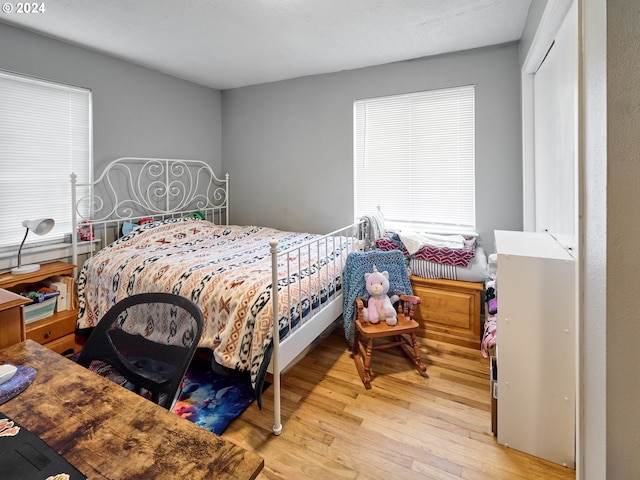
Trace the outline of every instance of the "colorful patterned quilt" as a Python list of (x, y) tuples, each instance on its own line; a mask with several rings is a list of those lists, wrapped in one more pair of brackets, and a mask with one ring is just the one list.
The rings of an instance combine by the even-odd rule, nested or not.
[[(205, 325), (199, 346), (211, 349), (217, 362), (224, 367), (242, 371), (250, 371), (254, 388), (266, 349), (272, 341), (272, 290), (270, 239), (277, 238), (279, 252), (303, 244), (318, 236), (312, 234), (288, 232), (257, 226), (218, 226), (206, 221), (182, 218), (144, 224), (103, 249), (83, 265), (78, 282), (79, 310), (77, 333), (87, 333), (115, 302), (134, 294), (148, 292), (169, 292), (187, 297), (200, 306), (205, 318)], [(341, 289), (341, 274), (347, 255), (349, 241), (335, 242), (330, 239), (320, 243), (318, 248), (304, 249), (298, 258), (289, 258), (300, 265), (300, 274), (287, 270), (285, 260), (278, 265), (279, 323), (281, 339), (308, 317), (311, 311), (334, 297)], [(179, 327), (158, 320), (151, 326), (170, 341), (180, 336)]]

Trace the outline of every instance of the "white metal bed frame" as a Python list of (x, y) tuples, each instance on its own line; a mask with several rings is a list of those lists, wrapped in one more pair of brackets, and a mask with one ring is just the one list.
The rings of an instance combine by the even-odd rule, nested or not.
[[(117, 238), (120, 230), (126, 222), (133, 222), (148, 217), (156, 220), (184, 216), (198, 210), (205, 218), (218, 224), (229, 225), (229, 174), (223, 179), (218, 178), (209, 165), (199, 160), (123, 157), (109, 163), (96, 180), (88, 183), (78, 183), (75, 174), (71, 173), (72, 203), (72, 223), (91, 232), (92, 239), (79, 242), (77, 234), (72, 234), (72, 262), (78, 266), (78, 252), (80, 244), (86, 246), (90, 256)], [(283, 340), (279, 341), (278, 295), (272, 295), (273, 319), (273, 354), (268, 370), (273, 376), (274, 404), (274, 434), (278, 435), (282, 432), (280, 375), (289, 366), (342, 314), (342, 293), (335, 292), (334, 297), (310, 312), (309, 316), (294, 327), (289, 317), (288, 334)], [(319, 251), (322, 242), (346, 248), (345, 256), (349, 251), (362, 248), (365, 235), (362, 223), (357, 222), (298, 246), (278, 253), (278, 241), (274, 238), (270, 243), (272, 266), (272, 285), (278, 285), (278, 265), (290, 275), (299, 271), (300, 266), (290, 258), (299, 258), (301, 252)], [(319, 281), (319, 271), (308, 278), (309, 282)], [(341, 268), (334, 257), (333, 269)]]

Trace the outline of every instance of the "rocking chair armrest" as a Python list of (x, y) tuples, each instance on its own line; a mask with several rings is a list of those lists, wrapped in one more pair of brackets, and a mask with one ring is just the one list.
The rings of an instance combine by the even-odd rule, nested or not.
[(411, 303), (412, 305), (416, 305), (420, 304), (420, 297), (413, 295), (409, 295), (401, 294), (398, 298), (402, 301)]
[(366, 299), (360, 298), (362, 297), (357, 297), (355, 301), (356, 307), (355, 313), (356, 315), (356, 319), (362, 322), (364, 321), (364, 314), (363, 312), (366, 307), (367, 303)]
[[(413, 295), (399, 294), (399, 300), (410, 303), (415, 306), (421, 302), (420, 297)], [(360, 309), (365, 308), (368, 304), (368, 299), (361, 297), (357, 297), (355, 301), (356, 305), (356, 309)]]
[(420, 303), (420, 299), (418, 296), (401, 294), (399, 300), (397, 304), (397, 309), (398, 313), (402, 314), (412, 319), (414, 315), (416, 308)]

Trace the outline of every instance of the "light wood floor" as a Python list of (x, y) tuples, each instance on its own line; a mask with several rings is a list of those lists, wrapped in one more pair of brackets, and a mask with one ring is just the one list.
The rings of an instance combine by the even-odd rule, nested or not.
[(374, 352), (372, 367), (375, 375), (371, 390), (366, 390), (360, 380), (340, 327), (282, 377), (283, 433), (279, 436), (272, 435), (273, 401), (271, 390), (265, 392), (262, 412), (254, 403), (222, 434), (265, 458), (265, 466), (258, 480), (353, 479), (359, 480), (444, 479), (503, 479), (507, 480), (538, 479), (552, 480), (575, 479), (574, 471), (499, 445), (491, 432), (489, 381), (489, 364), (479, 351), (429, 340), (422, 340), (423, 359), (427, 365), (428, 378), (422, 378), (396, 350)]

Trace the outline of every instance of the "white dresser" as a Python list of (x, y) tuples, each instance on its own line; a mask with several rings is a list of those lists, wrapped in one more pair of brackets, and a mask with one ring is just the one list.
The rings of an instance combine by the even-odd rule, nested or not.
[(576, 395), (575, 358), (576, 354), (575, 259), (548, 233), (494, 231), (498, 258), (497, 275), (498, 312), (497, 317), (497, 433), (498, 443), (553, 462), (575, 468), (575, 409)]

